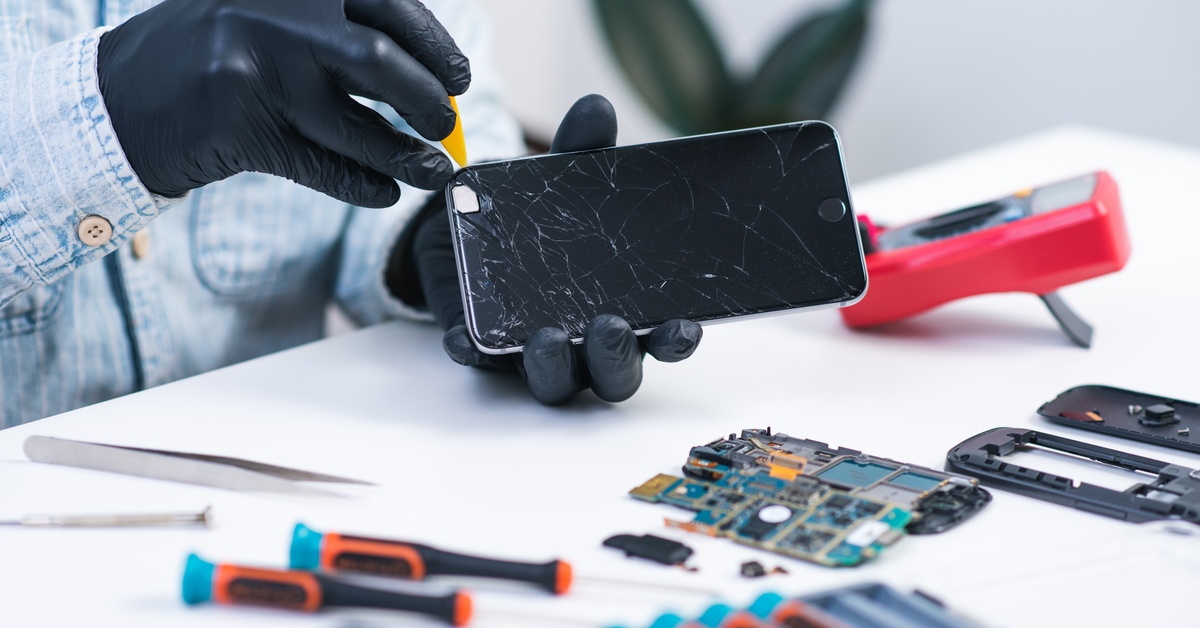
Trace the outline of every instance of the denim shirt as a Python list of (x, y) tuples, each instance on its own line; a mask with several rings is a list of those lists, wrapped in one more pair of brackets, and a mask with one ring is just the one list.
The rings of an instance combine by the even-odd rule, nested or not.
[[(400, 203), (383, 211), (352, 207), (274, 176), (246, 173), (201, 188), (178, 200), (151, 196), (133, 172), (114, 134), (96, 79), (97, 40), (105, 30), (152, 6), (158, 0), (0, 0), (0, 427), (8, 427), (321, 338), (327, 306), (335, 302), (361, 325), (403, 315), (422, 316), (391, 296), (382, 282), (384, 265), (396, 238), (428, 194), (403, 185)], [(479, 11), (465, 0), (428, 0), (432, 9), (471, 59), (474, 81), (459, 103), (471, 159), (513, 157), (522, 151), (517, 127), (501, 106), (488, 57), (488, 36)], [(85, 246), (77, 232), (82, 218), (99, 214), (112, 224), (112, 240), (100, 247)], [(412, 133), (389, 109), (379, 108), (403, 130)]]

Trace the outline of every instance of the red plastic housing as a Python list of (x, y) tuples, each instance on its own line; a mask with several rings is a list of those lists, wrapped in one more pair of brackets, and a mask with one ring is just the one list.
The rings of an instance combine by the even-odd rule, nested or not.
[(1041, 295), (1065, 286), (1122, 269), (1129, 257), (1130, 245), (1116, 183), (1106, 171), (1095, 172), (1096, 184), (1091, 197), (1084, 202), (1016, 220), (1009, 223), (922, 244), (871, 253), (866, 258), (870, 287), (861, 302), (840, 310), (846, 324), (857, 329), (904, 319), (954, 300), (979, 294), (1003, 292), (1026, 292)]

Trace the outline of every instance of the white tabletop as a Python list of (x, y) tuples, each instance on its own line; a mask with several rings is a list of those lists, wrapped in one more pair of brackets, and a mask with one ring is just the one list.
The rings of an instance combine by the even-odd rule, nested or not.
[[(1120, 186), (1134, 251), (1127, 269), (1060, 292), (1097, 330), (1090, 351), (1071, 345), (1035, 296), (1014, 294), (973, 297), (876, 333), (851, 332), (833, 310), (710, 326), (696, 356), (676, 365), (647, 362), (644, 388), (630, 401), (612, 406), (585, 395), (563, 408), (541, 408), (511, 379), (459, 367), (443, 357), (436, 329), (401, 322), (382, 325), (0, 432), (0, 519), (35, 513), (186, 511), (213, 505), (217, 525), (210, 529), (86, 530), (0, 528), (0, 625), (249, 626), (334, 626), (357, 614), (340, 612), (309, 616), (233, 607), (186, 607), (178, 596), (184, 557), (192, 550), (213, 561), (283, 567), (293, 525), (419, 541), (450, 549), (524, 560), (569, 559), (577, 574), (720, 589), (726, 601), (743, 604), (765, 589), (798, 594), (874, 579), (935, 594), (954, 608), (992, 625), (1112, 624), (1151, 617), (1157, 625), (1194, 623), (1187, 595), (1200, 581), (1193, 540), (999, 491), (978, 517), (945, 534), (906, 538), (869, 564), (852, 569), (829, 569), (663, 527), (662, 517), (691, 518), (680, 510), (633, 501), (626, 491), (658, 473), (677, 473), (690, 447), (748, 427), (765, 427), (939, 469), (950, 446), (993, 426), (1028, 426), (1200, 468), (1200, 457), (1052, 426), (1035, 415), (1038, 406), (1071, 386), (1093, 382), (1200, 401), (1193, 358), (1200, 350), (1194, 327), (1200, 307), (1194, 253), (1200, 215), (1194, 182), (1200, 170), (1200, 151), (1073, 126), (1054, 130), (855, 188), (855, 207), (880, 222), (900, 223), (1101, 168), (1110, 170)], [(347, 489), (350, 499), (249, 494), (31, 463), (21, 453), (23, 439), (34, 434), (234, 456), (374, 481), (377, 487)], [(660, 610), (701, 610), (711, 599), (580, 582), (575, 593), (559, 600), (531, 591), (475, 587), (479, 627), (538, 625), (501, 616), (507, 612), (602, 624), (646, 625)], [(695, 547), (695, 574), (626, 558), (599, 545), (604, 538), (622, 532), (672, 537)], [(1029, 465), (1123, 489), (1134, 477), (1096, 472), (1088, 465), (1047, 456), (1033, 458)], [(737, 576), (738, 564), (753, 559), (791, 573), (752, 581)], [(372, 618), (413, 623), (410, 617), (372, 613)]]

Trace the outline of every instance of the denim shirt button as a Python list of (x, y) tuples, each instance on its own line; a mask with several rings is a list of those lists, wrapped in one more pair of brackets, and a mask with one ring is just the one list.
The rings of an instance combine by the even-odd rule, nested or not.
[(150, 237), (147, 229), (143, 229), (135, 234), (130, 241), (132, 255), (136, 259), (142, 259), (148, 256), (150, 251)]
[(102, 246), (108, 243), (112, 236), (112, 227), (110, 222), (106, 219), (97, 215), (89, 215), (80, 222), (78, 229), (78, 235), (81, 241), (87, 246), (96, 247)]

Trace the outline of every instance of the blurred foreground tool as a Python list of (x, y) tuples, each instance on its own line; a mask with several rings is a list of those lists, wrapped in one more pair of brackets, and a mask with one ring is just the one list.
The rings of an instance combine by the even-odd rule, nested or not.
[(330, 607), (361, 607), (397, 610), (432, 616), (455, 626), (466, 625), (472, 614), (472, 600), (466, 593), (459, 591), (439, 596), (428, 596), (373, 589), (349, 584), (305, 571), (274, 570), (208, 562), (192, 553), (187, 560), (182, 583), (182, 598), (189, 606), (211, 601), (223, 604), (264, 606), (281, 609), (311, 612)]
[(529, 583), (557, 595), (566, 594), (575, 582), (642, 589), (650, 588), (710, 596), (718, 592), (711, 589), (652, 582), (590, 576), (576, 577), (569, 562), (558, 560), (541, 563), (529, 563), (499, 560), (449, 552), (425, 545), (400, 541), (330, 533), (321, 533), (299, 522), (294, 528), (289, 563), (292, 569), (321, 570), (337, 573), (357, 573), (409, 580), (420, 580), (436, 575), (477, 577)]
[(102, 444), (41, 436), (30, 436), (24, 442), (24, 452), (31, 461), (90, 469), (163, 480), (235, 490), (333, 496), (342, 496), (338, 493), (302, 485), (296, 482), (315, 482), (372, 485), (368, 482), (230, 457)]
[(713, 604), (694, 620), (688, 620), (675, 613), (663, 613), (652, 622), (648, 628), (770, 628), (780, 626), (800, 626), (811, 628), (976, 628), (980, 625), (948, 609), (939, 602), (917, 591), (906, 594), (880, 583), (864, 583), (823, 592), (790, 598), (771, 592), (762, 594), (748, 608), (741, 610), (722, 604)]
[(208, 527), (211, 517), (211, 507), (207, 507), (200, 513), (166, 513), (120, 514), (58, 515), (27, 515), (14, 520), (0, 520), (0, 525), (14, 525), (32, 527), (119, 527), (184, 525), (197, 524)]
[(555, 594), (565, 594), (572, 585), (572, 569), (569, 563), (559, 560), (542, 563), (528, 563), (490, 559), (449, 552), (420, 544), (332, 533), (320, 533), (299, 522), (294, 528), (290, 554), (290, 566), (294, 569), (321, 569), (333, 572), (355, 572), (411, 580), (421, 580), (432, 575), (455, 575), (498, 579), (530, 583)]

